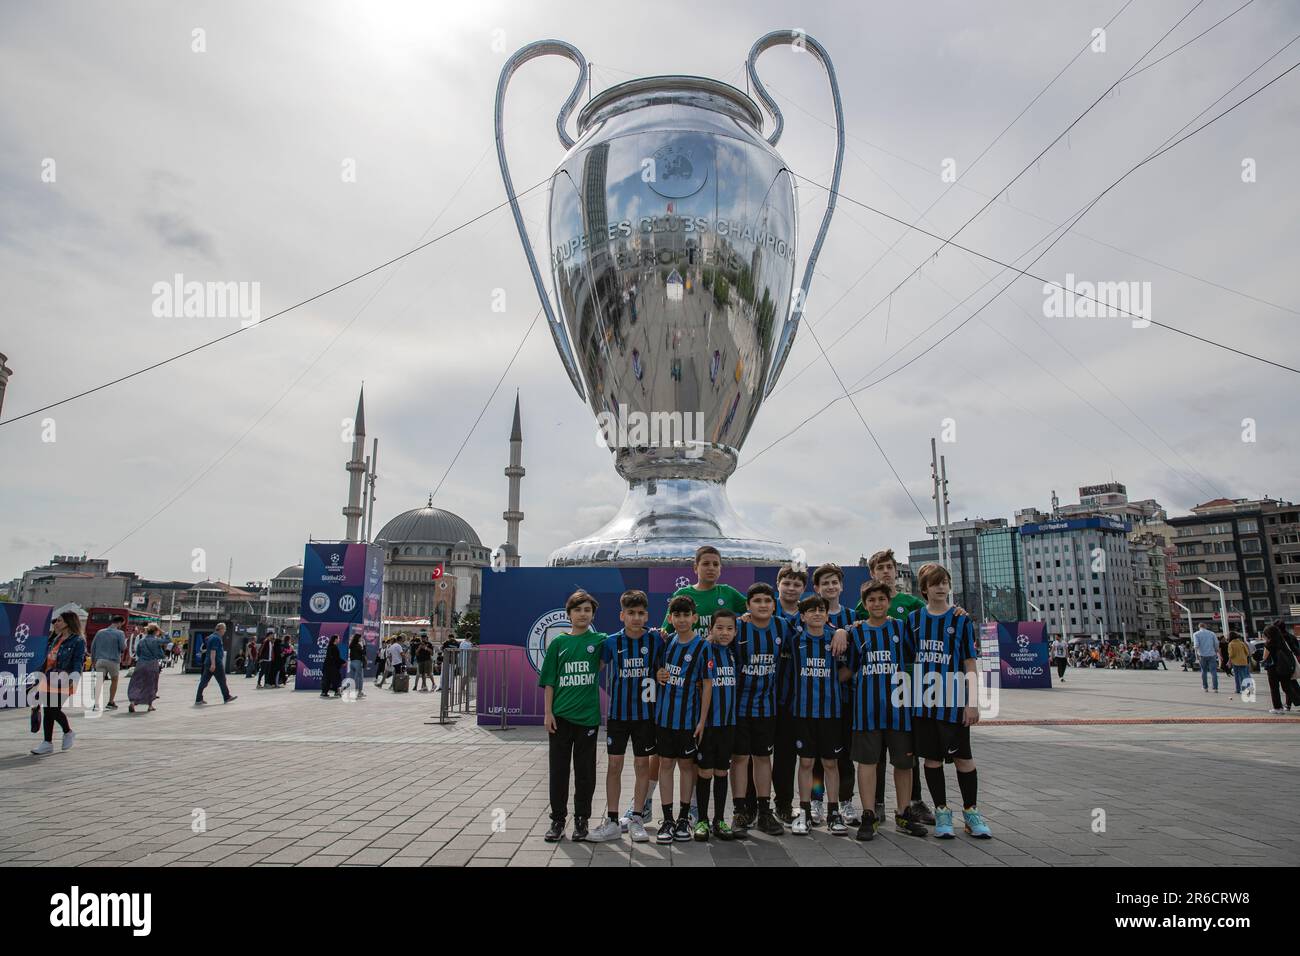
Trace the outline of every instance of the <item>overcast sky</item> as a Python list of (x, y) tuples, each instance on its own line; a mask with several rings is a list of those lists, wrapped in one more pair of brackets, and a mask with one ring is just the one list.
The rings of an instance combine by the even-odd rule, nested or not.
[[(492, 149), (492, 102), (500, 64), (522, 44), (551, 35), (575, 43), (594, 64), (594, 89), (651, 73), (701, 73), (745, 86), (741, 66), (753, 39), (776, 27), (801, 27), (829, 48), (839, 74), (849, 137), (841, 193), (912, 223), (944, 236), (957, 229), (1196, 4), (1196, 0), (1135, 0), (1107, 30), (1105, 52), (1086, 51), (975, 165), (977, 156), (1125, 3), (824, 3), (313, 3), (7, 3), (0, 11), (0, 278), (0, 349), (13, 369), (2, 417), (18, 415), (238, 328), (238, 319), (155, 318), (153, 284), (179, 274), (202, 281), (259, 281), (264, 315), (320, 292), (500, 203), (504, 196)], [(204, 548), (212, 575), (258, 581), (299, 560), (306, 539), (343, 536), (349, 448), (340, 435), (365, 379), (369, 433), (380, 438), (377, 528), (392, 515), (425, 504), (539, 307), (508, 210), (500, 210), (402, 263), (208, 350), (54, 410), (0, 428), (0, 580), (61, 554), (86, 552), (149, 577), (193, 579), (192, 549)], [(954, 518), (1004, 516), (1111, 478), (1179, 513), (1214, 496), (1298, 496), (1294, 375), (1130, 319), (1045, 318), (1042, 283), (1023, 278), (955, 334), (856, 400), (913, 499), (930, 516), (929, 440), (954, 418), (957, 441), (945, 444)], [(1153, 319), (1300, 366), (1296, 157), (1300, 147), (1300, 69), (1213, 125), (1129, 176), (1030, 270), (1051, 279), (1150, 282)], [(843, 393), (806, 328), (745, 445), (729, 494), (748, 522), (817, 560), (846, 561), (923, 536), (925, 525), (847, 401), (837, 402), (767, 453), (756, 454)], [(957, 241), (1002, 260), (1016, 258), (1300, 33), (1300, 7), (1257, 0), (1205, 36), (1119, 86), (967, 229)], [(471, 522), (489, 548), (503, 541), (510, 410), (518, 388), (524, 425), (522, 561), (530, 566), (613, 515), (623, 489), (539, 322), (434, 502)], [(846, 384), (900, 367), (971, 314), (965, 306), (923, 332), (962, 298), (981, 306), (1007, 277), (977, 291), (998, 268), (940, 243), (843, 199), (835, 217), (808, 305), (808, 318)], [(776, 48), (759, 62), (788, 122), (779, 150), (796, 173), (826, 183), (832, 160), (831, 104), (816, 60)], [(574, 79), (573, 65), (554, 57), (524, 66), (507, 101), (507, 145), (519, 189), (547, 177), (561, 157), (553, 120)], [(1150, 63), (1236, 9), (1244, 0), (1205, 0), (1143, 63)], [(1300, 60), (1297, 41), (1204, 116), (1201, 123)], [(801, 239), (814, 234), (825, 193), (802, 185)], [(835, 341), (921, 262), (925, 267), (836, 345)], [(545, 219), (541, 190), (523, 204), (535, 230)], [(493, 289), (506, 289), (506, 311), (492, 311)], [(955, 161), (956, 186), (942, 180), (945, 159)]]

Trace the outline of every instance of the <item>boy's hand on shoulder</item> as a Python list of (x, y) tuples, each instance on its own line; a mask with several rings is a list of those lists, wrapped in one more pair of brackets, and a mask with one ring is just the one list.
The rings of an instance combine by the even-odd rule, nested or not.
[(844, 628), (838, 628), (833, 636), (830, 647), (830, 651), (832, 655), (837, 656), (843, 655), (847, 649), (848, 644), (847, 633)]
[(666, 684), (668, 677), (668, 668), (661, 666), (656, 673), (656, 680), (661, 685)]
[(954, 605), (954, 617), (959, 618), (968, 616), (968, 612), (960, 606)]
[(743, 622), (748, 622), (751, 620), (751, 616), (750, 612), (746, 611), (737, 619)]

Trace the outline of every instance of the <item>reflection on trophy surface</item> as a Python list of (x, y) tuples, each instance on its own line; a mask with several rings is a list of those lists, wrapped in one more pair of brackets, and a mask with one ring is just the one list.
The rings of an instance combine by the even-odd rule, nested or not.
[[(578, 115), (576, 143), (562, 129), (576, 96), (571, 96), (558, 121), (562, 142), (571, 146), (551, 179), (549, 218), (550, 268), (560, 319), (552, 315), (536, 268), (535, 277), (562, 358), (578, 392), (586, 397), (629, 490), (622, 508), (604, 528), (551, 554), (551, 565), (615, 565), (689, 562), (699, 544), (713, 544), (728, 558), (763, 564), (784, 561), (789, 550), (747, 528), (726, 499), (725, 485), (764, 397), (778, 375), (799, 320), (790, 311), (796, 264), (796, 208), (792, 176), (773, 146), (780, 129), (765, 141), (759, 108), (746, 94), (724, 83), (700, 77), (661, 76), (624, 82), (595, 96)], [(498, 148), (507, 190), (513, 199), (500, 133), (502, 96), (511, 73), (534, 55), (562, 52), (586, 69), (580, 53), (559, 41), (544, 41), (521, 50), (506, 64), (498, 91)], [(791, 40), (788, 31), (759, 40), (750, 59), (767, 46)], [(755, 83), (769, 108), (775, 107), (754, 74)], [(533, 255), (516, 214), (531, 265)], [(824, 237), (832, 201), (817, 240)]]

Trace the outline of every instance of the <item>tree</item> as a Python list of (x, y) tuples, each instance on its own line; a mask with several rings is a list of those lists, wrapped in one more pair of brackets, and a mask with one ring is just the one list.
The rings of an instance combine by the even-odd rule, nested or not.
[(473, 644), (478, 646), (480, 638), (480, 615), (478, 611), (468, 610), (458, 615), (454, 630), (458, 639), (467, 639)]

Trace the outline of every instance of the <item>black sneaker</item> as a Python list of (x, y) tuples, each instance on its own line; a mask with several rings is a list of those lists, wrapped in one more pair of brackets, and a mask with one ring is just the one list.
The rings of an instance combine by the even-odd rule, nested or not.
[(673, 831), (673, 839), (678, 842), (690, 842), (693, 838), (693, 829), (688, 818), (682, 817), (676, 821)]
[(579, 817), (575, 817), (572, 838), (572, 842), (581, 842), (586, 840), (589, 834), (588, 827), (588, 822), (586, 818)]
[(857, 831), (856, 840), (866, 842), (873, 840), (878, 826), (878, 819), (874, 811), (866, 809), (863, 813), (862, 819)]
[(566, 820), (562, 819), (553, 819), (550, 827), (544, 836), (544, 841), (553, 843), (561, 841), (564, 837), (565, 825)]
[(118, 709), (118, 705), (111, 701), (105, 705), (105, 710), (114, 710)]
[(910, 819), (917, 823), (932, 827), (935, 823), (935, 817), (932, 811), (924, 801), (918, 800), (910, 803), (907, 809), (907, 814)]
[(785, 828), (780, 820), (769, 810), (760, 810), (757, 821), (757, 829), (764, 834), (771, 836), (779, 836), (785, 834)]
[(924, 837), (928, 835), (928, 828), (920, 823), (910, 815), (906, 814), (895, 814), (896, 832), (906, 835), (920, 837)]
[(751, 826), (753, 822), (748, 810), (744, 808), (737, 808), (734, 813), (730, 826), (731, 830), (737, 835), (741, 834)]
[(779, 807), (774, 810), (774, 815), (778, 821), (787, 826), (792, 825), (794, 818), (792, 807)]
[(664, 820), (659, 826), (656, 836), (656, 842), (659, 844), (670, 844), (674, 841), (675, 825), (672, 820)]

